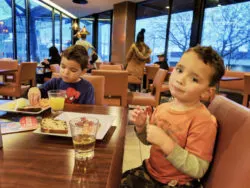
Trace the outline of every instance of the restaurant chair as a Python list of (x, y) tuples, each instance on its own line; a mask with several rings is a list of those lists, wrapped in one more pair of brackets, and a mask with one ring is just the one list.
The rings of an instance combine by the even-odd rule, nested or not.
[(36, 71), (37, 63), (27, 62), (22, 62), (18, 67), (18, 72), (17, 70), (15, 82), (9, 82), (1, 86), (0, 87), (0, 95), (7, 97), (14, 97), (18, 98), (26, 94), (27, 90), (31, 87), (37, 86), (36, 85)]
[(127, 99), (128, 79), (128, 72), (124, 70), (92, 70), (92, 75), (101, 75), (105, 77), (105, 82), (104, 97), (105, 95), (104, 103), (108, 105), (127, 106)]
[[(8, 59), (0, 59), (0, 69), (16, 69), (17, 71), (18, 67), (18, 60)], [(15, 79), (15, 74), (5, 74), (7, 75), (3, 75), (3, 82), (13, 82)]]
[(101, 64), (99, 67), (99, 69), (104, 70), (123, 70), (123, 65), (121, 64), (112, 65), (110, 64)]
[(139, 92), (141, 92), (141, 89), (142, 85), (141, 87), (143, 79), (144, 78), (139, 79), (138, 77), (131, 75), (129, 75), (128, 78), (128, 84), (130, 84), (135, 85)]
[(247, 107), (248, 107), (249, 103), (250, 91), (250, 74), (248, 73), (249, 74), (244, 74), (244, 83), (243, 98), (243, 102), (242, 104)]
[(133, 92), (129, 92), (128, 95), (128, 104), (133, 105), (150, 106), (154, 106), (154, 107), (158, 105), (160, 101), (160, 98), (161, 86), (167, 74), (167, 71), (163, 69), (159, 69), (156, 74), (153, 83), (153, 88), (152, 92), (148, 93)]
[[(54, 72), (55, 73), (59, 73), (60, 71), (60, 65), (58, 64), (52, 64), (51, 66), (50, 64), (50, 69), (53, 75)], [(45, 82), (51, 79), (52, 78), (46, 77), (44, 77), (44, 82)]]
[(208, 107), (209, 111), (214, 115), (217, 120), (218, 124), (218, 129), (215, 146), (213, 160), (208, 171), (202, 179), (203, 187), (206, 188), (246, 188), (250, 187), (250, 146), (249, 148), (250, 139), (249, 135), (250, 129), (250, 109), (243, 106), (223, 96), (217, 95)]
[(146, 72), (146, 89), (148, 90), (150, 89), (149, 84), (150, 81), (153, 81), (156, 74), (160, 67), (158, 66), (154, 66), (154, 65), (152, 66), (145, 66)]
[(94, 75), (83, 75), (82, 78), (84, 78), (84, 79), (89, 81), (93, 86), (95, 91), (94, 94), (95, 92), (95, 104), (98, 105), (103, 105), (104, 103), (104, 90), (105, 82), (105, 78), (104, 76)]

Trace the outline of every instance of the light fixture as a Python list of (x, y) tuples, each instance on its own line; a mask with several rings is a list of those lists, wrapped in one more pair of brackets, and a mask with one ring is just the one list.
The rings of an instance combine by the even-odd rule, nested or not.
[(78, 30), (79, 28), (77, 21), (78, 20), (75, 20), (72, 26), (73, 31), (74, 30)]
[(71, 2), (75, 3), (80, 4), (87, 4), (89, 2), (86, 0), (74, 0)]

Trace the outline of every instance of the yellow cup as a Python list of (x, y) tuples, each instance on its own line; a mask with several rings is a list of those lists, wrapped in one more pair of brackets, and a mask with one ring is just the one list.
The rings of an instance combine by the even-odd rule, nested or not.
[(50, 90), (49, 92), (48, 90), (49, 102), (51, 108), (51, 112), (54, 114), (57, 114), (63, 111), (65, 100), (66, 95), (66, 91), (64, 90)]

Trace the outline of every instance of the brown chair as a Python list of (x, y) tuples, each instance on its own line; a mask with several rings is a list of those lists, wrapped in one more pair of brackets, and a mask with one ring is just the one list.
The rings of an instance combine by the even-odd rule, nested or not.
[(249, 103), (250, 91), (250, 74), (244, 74), (244, 83), (243, 98), (243, 102), (242, 104), (247, 107), (248, 107)]
[(152, 106), (156, 106), (159, 104), (160, 98), (161, 86), (166, 76), (167, 72), (167, 71), (163, 69), (159, 69), (156, 74), (153, 83), (153, 91), (150, 93), (128, 92), (128, 104), (134, 105), (138, 105), (147, 106), (147, 105)]
[(15, 82), (9, 82), (2, 86), (0, 86), (0, 95), (8, 97), (14, 97), (18, 98), (24, 95), (27, 90), (31, 87), (34, 87), (36, 84), (36, 71), (37, 63), (26, 62), (22, 62), (18, 67), (18, 70), (16, 74), (16, 77)]
[(123, 65), (121, 64), (112, 65), (110, 64), (100, 64), (99, 69), (104, 70), (123, 70)]
[(86, 74), (82, 76), (83, 79), (84, 77), (84, 79), (89, 81), (93, 86), (95, 91), (95, 104), (98, 105), (103, 105), (104, 103), (104, 92), (105, 78), (104, 76), (94, 75), (86, 75)]
[(154, 66), (154, 65), (152, 66), (145, 66), (146, 70), (146, 89), (150, 89), (149, 86), (149, 81), (153, 81), (154, 78), (156, 74), (160, 67), (158, 66)]
[(249, 148), (250, 138), (249, 134), (250, 132), (250, 109), (243, 106), (220, 95), (216, 95), (216, 96), (209, 106), (208, 108), (212, 114), (216, 117), (218, 124), (218, 131), (215, 148), (213, 161), (210, 167), (210, 169), (206, 174), (202, 180), (204, 188), (246, 188), (250, 187), (250, 146)]
[[(0, 59), (0, 69), (16, 69), (17, 71), (18, 67), (18, 60), (8, 59)], [(8, 81), (13, 82), (15, 79), (15, 74), (7, 74), (3, 76), (3, 81), (6, 82), (10, 82)]]
[(129, 75), (128, 78), (128, 84), (131, 84), (136, 85), (137, 89), (138, 87), (139, 93), (141, 91), (141, 87), (142, 81), (144, 79), (140, 79), (135, 76), (131, 75)]
[[(104, 92), (105, 100), (105, 104), (112, 105), (127, 106), (127, 96), (128, 76), (128, 72), (123, 70), (92, 70), (92, 75), (101, 75), (105, 77), (105, 87)], [(118, 101), (118, 105), (117, 103), (113, 103), (117, 101)]]

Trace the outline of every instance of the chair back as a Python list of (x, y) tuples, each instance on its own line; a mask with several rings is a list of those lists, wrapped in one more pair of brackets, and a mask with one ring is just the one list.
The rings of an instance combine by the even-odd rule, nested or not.
[(24, 62), (20, 64), (18, 68), (17, 77), (16, 83), (19, 84), (27, 83), (27, 81), (29, 85), (30, 84), (33, 88), (36, 84), (36, 71), (37, 63), (29, 62)]
[(205, 188), (237, 188), (235, 187), (244, 188), (250, 187), (250, 147), (249, 148), (250, 139), (249, 135), (250, 131), (250, 109), (243, 106), (220, 95), (216, 95), (214, 99), (208, 107), (209, 111), (216, 117), (218, 124), (218, 131), (217, 135), (215, 148), (213, 161), (208, 172), (206, 174), (202, 180)]
[(154, 78), (153, 84), (153, 88), (152, 93), (155, 97), (155, 99), (158, 106), (160, 99), (161, 88), (166, 76), (168, 71), (164, 69), (159, 69), (156, 74)]
[(99, 69), (104, 70), (123, 70), (123, 65), (121, 64), (112, 65), (108, 64), (101, 64), (99, 68)]
[(95, 104), (98, 105), (103, 105), (104, 103), (104, 92), (105, 78), (104, 76), (94, 75), (86, 75), (86, 74), (82, 76), (82, 78), (89, 81), (93, 86), (95, 91), (94, 90), (95, 96)]
[(105, 84), (104, 95), (107, 97), (119, 97), (121, 106), (127, 106), (127, 98), (128, 80), (128, 72), (123, 70), (92, 70), (92, 75), (101, 75), (105, 77)]
[(160, 67), (158, 66), (145, 66), (146, 70), (146, 78), (147, 76), (146, 81), (146, 88), (149, 89), (149, 80), (154, 80), (154, 78), (156, 74)]
[[(0, 59), (0, 69), (16, 69), (17, 71), (18, 67), (18, 60), (8, 59)], [(16, 74), (15, 72), (14, 74), (6, 75), (3, 76), (3, 80), (4, 82), (9, 81), (14, 81), (14, 76), (15, 78)]]
[(249, 105), (250, 89), (250, 75), (249, 73), (245, 73), (247, 74), (244, 74), (244, 85), (243, 96), (243, 100), (242, 105), (246, 106), (247, 108)]

